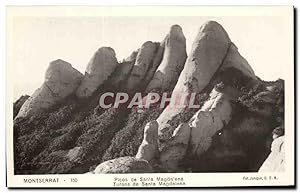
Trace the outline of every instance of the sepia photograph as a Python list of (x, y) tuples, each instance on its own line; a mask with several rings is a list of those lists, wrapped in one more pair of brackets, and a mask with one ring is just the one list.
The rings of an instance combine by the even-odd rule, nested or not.
[(294, 185), (294, 131), (294, 34), (293, 23), (294, 11), (292, 6), (234, 7), (167, 6), (147, 7), (85, 7), (57, 6), (31, 7), (7, 7), (7, 64), (8, 68), (7, 127), (7, 167), (9, 187), (69, 187), (73, 185), (85, 187), (153, 187), (286, 186)]

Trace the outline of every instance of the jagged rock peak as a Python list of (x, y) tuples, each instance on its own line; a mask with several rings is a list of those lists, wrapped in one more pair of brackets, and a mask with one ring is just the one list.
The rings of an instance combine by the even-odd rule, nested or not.
[(76, 92), (77, 97), (81, 98), (85, 98), (89, 97), (96, 91), (98, 87), (104, 83), (104, 81), (108, 79), (108, 78), (118, 65), (118, 63), (115, 52), (112, 48), (108, 47), (102, 47), (97, 50), (97, 51), (92, 58), (88, 64), (85, 73), (85, 75), (80, 86), (79, 87)]
[(69, 63), (61, 59), (57, 59), (52, 61), (49, 63), (48, 70), (49, 68), (53, 68), (53, 66), (55, 66), (60, 67), (60, 68), (64, 66), (69, 66), (69, 67), (73, 66)]
[(58, 59), (51, 62), (50, 62), (49, 66), (46, 71), (45, 76), (45, 81), (55, 81), (59, 80), (66, 83), (75, 81), (79, 78), (77, 77), (82, 77), (82, 75), (79, 71), (74, 68), (73, 68), (71, 64), (60, 59)]
[[(99, 70), (99, 66), (105, 65), (105, 63), (103, 62), (107, 62), (111, 60), (114, 61), (116, 60), (116, 54), (113, 48), (109, 47), (102, 47), (97, 50), (87, 66), (86, 71), (86, 73), (90, 73), (89, 74), (93, 73), (93, 70)], [(105, 58), (107, 61), (104, 60)], [(101, 62), (102, 62), (104, 63), (102, 64)], [(102, 60), (104, 61), (100, 61)]]
[(24, 117), (35, 114), (48, 109), (52, 106), (56, 104), (60, 101), (74, 92), (78, 87), (82, 79), (82, 75), (80, 72), (73, 68), (71, 64), (60, 59), (52, 61), (49, 66), (45, 74), (45, 80), (41, 87), (34, 92), (32, 96), (28, 98), (22, 106), (17, 116), (18, 117)]
[(51, 61), (49, 65), (48, 70), (54, 68), (63, 68), (65, 66), (70, 66), (68, 67), (72, 66), (71, 64), (61, 59), (58, 59)]
[(147, 87), (147, 86), (149, 83), (153, 78), (154, 74), (156, 71), (162, 60), (164, 54), (165, 46), (165, 41), (167, 37), (159, 44), (159, 45), (156, 52), (155, 56), (153, 60), (153, 62), (148, 71), (143, 81), (144, 82), (143, 87)]
[(169, 36), (171, 36), (175, 38), (176, 37), (180, 40), (185, 41), (186, 39), (183, 33), (183, 31), (181, 27), (182, 26), (180, 26), (176, 24), (174, 25), (172, 25), (169, 32)]
[(157, 51), (157, 49), (159, 45), (159, 43), (152, 42), (150, 41), (146, 41), (141, 47), (137, 55), (137, 57), (133, 68), (130, 75), (129, 76), (126, 87), (128, 91), (129, 92), (133, 92), (138, 90), (141, 85), (142, 80), (144, 79), (149, 68), (152, 64)]
[(154, 89), (169, 90), (173, 90), (174, 87), (183, 68), (187, 57), (186, 48), (186, 39), (183, 33), (182, 28), (178, 25), (173, 25), (163, 41), (163, 46), (164, 50), (162, 60), (157, 69), (152, 79), (146, 88), (146, 92), (149, 92)]
[[(209, 83), (213, 76), (221, 66), (224, 59), (229, 49), (231, 42), (226, 32), (221, 25), (214, 21), (210, 21), (202, 25), (193, 43), (191, 51), (186, 61), (183, 69), (180, 75), (172, 94), (171, 101), (176, 100), (176, 94), (181, 93), (188, 94), (193, 92), (196, 93), (200, 93)], [(163, 131), (168, 124), (166, 124), (183, 111), (184, 108), (174, 108), (167, 106), (157, 120), (159, 124), (159, 132)], [(183, 101), (188, 101), (188, 95), (185, 95), (187, 99)]]
[(208, 83), (214, 74), (218, 69), (226, 56), (228, 50), (231, 42), (229, 37), (227, 33), (221, 25), (214, 21), (209, 21), (202, 25), (192, 45), (192, 49), (189, 55), (183, 70), (175, 88), (175, 91), (181, 91), (185, 92), (189, 90), (196, 92), (201, 92)]
[(110, 54), (113, 56), (116, 56), (116, 54), (113, 48), (109, 47), (100, 47), (97, 51), (96, 53), (102, 53), (102, 52)]
[(215, 21), (211, 20), (209, 21), (208, 21), (201, 25), (199, 29), (199, 33), (216, 33), (216, 35), (221, 35), (223, 39), (225, 39), (230, 40), (229, 36), (226, 31), (223, 27), (222, 25)]

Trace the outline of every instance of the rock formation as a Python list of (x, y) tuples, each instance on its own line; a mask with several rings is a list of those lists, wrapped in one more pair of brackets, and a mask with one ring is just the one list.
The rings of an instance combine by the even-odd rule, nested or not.
[(180, 92), (194, 92), (198, 93), (202, 91), (208, 84), (214, 74), (218, 69), (221, 65), (226, 56), (230, 46), (230, 40), (226, 32), (221, 25), (214, 21), (210, 21), (202, 25), (196, 38), (193, 43), (191, 51), (187, 59), (186, 63), (177, 83), (173, 91)]
[(112, 173), (110, 174), (123, 173), (149, 173), (153, 172), (153, 170), (151, 166), (146, 160), (139, 159), (132, 157), (127, 157), (129, 156), (125, 157), (122, 157), (104, 162), (97, 166), (93, 173), (95, 174)]
[(260, 166), (259, 172), (284, 172), (285, 170), (285, 153), (284, 140), (284, 136), (281, 136), (273, 141), (270, 154), (261, 167)]
[(230, 47), (228, 51), (225, 59), (220, 69), (220, 70), (224, 70), (228, 68), (232, 67), (239, 70), (246, 76), (248, 76), (254, 79), (256, 79), (255, 73), (254, 72), (250, 65), (248, 63), (243, 56), (242, 57), (238, 51), (238, 49), (234, 43), (231, 43)]
[(130, 54), (131, 55), (127, 57), (124, 61), (125, 62), (133, 62), (131, 61), (135, 62), (136, 59), (140, 49), (139, 49), (135, 51), (134, 51)]
[(108, 79), (108, 78), (118, 65), (118, 63), (115, 52), (112, 48), (108, 47), (103, 47), (99, 49), (98, 49), (88, 64), (85, 73), (84, 77), (79, 87), (76, 92), (77, 97), (82, 98), (86, 98), (91, 96), (104, 81)]
[(136, 61), (127, 81), (126, 90), (127, 88), (128, 92), (133, 92), (138, 90), (140, 86), (141, 82), (144, 78), (148, 70), (148, 69), (152, 64), (158, 47), (158, 43), (155, 43), (148, 41), (142, 45), (137, 55)]
[(136, 60), (137, 55), (139, 50), (132, 52), (127, 58), (120, 63), (119, 64), (111, 75), (108, 80), (108, 83), (109, 87), (114, 88), (118, 90), (124, 90), (124, 86), (126, 86), (126, 83), (129, 76), (130, 75)]
[(72, 65), (62, 60), (58, 59), (50, 63), (45, 75), (45, 80), (41, 87), (34, 92), (32, 96), (25, 101), (20, 110), (17, 117), (26, 117), (38, 113), (45, 111), (74, 92), (78, 87), (82, 79), (82, 74), (71, 66)]
[(174, 87), (178, 79), (179, 75), (183, 68), (187, 57), (186, 50), (186, 40), (181, 27), (177, 25), (173, 25), (170, 30), (170, 31), (166, 37), (163, 42), (164, 44), (164, 51), (162, 60), (152, 79), (146, 88), (146, 92), (149, 92), (154, 89), (173, 90)]
[(185, 123), (178, 126), (175, 130), (172, 136), (161, 150), (159, 152), (158, 145), (158, 125), (156, 121), (150, 121), (146, 126), (144, 130), (144, 138), (138, 150), (136, 157), (137, 159), (141, 159), (149, 161), (149, 163), (157, 163), (157, 159), (163, 169), (169, 171), (178, 171), (178, 166), (181, 160), (183, 160), (189, 144), (191, 130), (188, 124)]
[(139, 159), (143, 159), (149, 161), (149, 162), (153, 160), (158, 154), (158, 141), (157, 143), (158, 137), (158, 125), (156, 121), (150, 121), (146, 126), (144, 130), (144, 137), (142, 142), (140, 146), (136, 155), (136, 158)]
[[(173, 91), (172, 99), (170, 100), (175, 100), (175, 94), (180, 93), (198, 93), (202, 91), (208, 84), (212, 77), (215, 73), (220, 67), (222, 63), (225, 58), (230, 46), (230, 40), (226, 32), (221, 25), (213, 21), (211, 21), (206, 23), (201, 27), (197, 36), (192, 46), (192, 49), (188, 57), (183, 70)], [(171, 108), (168, 106), (163, 112), (157, 120), (160, 127), (159, 129), (162, 133), (168, 122), (170, 121), (184, 109), (182, 108)]]
[[(280, 80), (269, 82), (259, 79), (221, 25), (210, 20), (201, 27), (192, 46), (190, 54), (186, 56), (186, 41), (180, 26), (174, 24), (161, 43), (145, 42), (142, 47), (120, 63), (118, 63), (113, 49), (106, 47), (100, 48), (89, 62), (84, 76), (71, 67), (69, 63), (59, 60), (50, 63), (43, 85), (28, 99), (23, 97), (14, 104), (14, 113), (20, 111), (16, 117), (26, 117), (14, 120), (14, 146), (15, 174), (83, 173), (94, 170), (88, 173), (138, 173), (161, 172), (265, 172), (284, 170), (284, 81)], [(99, 106), (99, 96), (108, 90), (115, 93), (124, 92), (131, 94), (142, 92), (144, 99), (155, 92), (160, 96), (163, 92), (171, 96), (171, 103), (165, 108), (161, 108), (159, 102), (149, 105), (149, 108), (143, 107), (124, 108), (126, 104), (115, 108), (105, 109)], [(172, 106), (178, 95), (185, 100), (182, 106)], [(188, 105), (193, 94), (197, 107), (192, 108)], [(88, 100), (80, 100), (89, 96)]]
[(190, 140), (191, 133), (191, 129), (187, 123), (183, 123), (178, 126), (174, 131), (173, 135), (172, 136), (165, 145), (160, 152), (160, 162), (163, 168), (169, 171), (177, 171), (179, 168), (179, 164), (184, 158), (186, 154)]
[(223, 128), (231, 119), (232, 108), (228, 97), (223, 93), (214, 89), (210, 94), (210, 98), (206, 101), (199, 111), (192, 117), (191, 124), (191, 151), (195, 156), (199, 156), (209, 148), (212, 142), (212, 138), (214, 134)]
[(168, 36), (159, 44), (156, 54), (153, 60), (153, 62), (148, 71), (143, 81), (144, 83), (143, 87), (147, 87), (147, 86), (152, 79), (155, 73), (155, 72), (160, 64), (162, 60), (164, 53), (165, 47), (165, 43), (166, 39)]
[(30, 96), (28, 95), (23, 95), (25, 96), (22, 95), (15, 103), (14, 101), (13, 108), (13, 118), (15, 118), (19, 112), (19, 110), (20, 110), (22, 106), (25, 102)]
[(114, 87), (118, 88), (120, 85), (120, 84), (125, 82), (133, 67), (134, 63), (130, 62), (123, 62), (122, 64), (121, 62), (114, 72), (111, 79), (109, 79), (109, 84)]
[[(200, 93), (208, 84), (211, 79), (215, 73), (220, 67), (222, 63), (225, 58), (230, 46), (230, 40), (226, 32), (221, 25), (213, 21), (209, 21), (200, 27), (199, 33), (194, 41), (190, 54), (188, 57), (183, 70), (173, 91), (172, 98), (171, 100), (175, 100), (176, 94), (187, 93)], [(160, 135), (165, 135), (168, 130), (169, 129), (165, 129), (170, 121), (179, 114), (182, 113), (184, 108), (172, 108), (168, 106), (163, 112), (157, 120), (159, 124), (159, 129)], [(169, 138), (167, 136), (163, 138)]]

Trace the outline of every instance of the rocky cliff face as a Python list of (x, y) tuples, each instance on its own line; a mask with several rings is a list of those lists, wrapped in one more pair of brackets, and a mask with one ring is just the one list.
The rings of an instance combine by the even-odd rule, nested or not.
[(54, 105), (58, 103), (68, 96), (72, 94), (78, 87), (80, 83), (82, 78), (82, 74), (71, 66), (71, 64), (61, 60), (57, 60), (52, 62), (51, 62), (46, 72), (45, 76), (45, 80), (42, 86), (33, 93), (33, 95), (26, 100), (19, 111), (17, 117), (25, 117), (30, 116), (34, 114), (40, 113), (50, 108)]
[[(68, 63), (61, 60), (51, 62), (46, 74), (45, 83), (30, 97), (22, 97), (14, 103), (14, 142), (15, 174), (84, 173), (118, 173), (179, 172), (269, 171), (284, 171), (284, 82), (280, 79), (274, 82), (267, 82), (258, 78), (245, 58), (240, 54), (236, 45), (232, 42), (224, 28), (214, 20), (201, 25), (188, 56), (186, 52), (186, 42), (183, 30), (179, 25), (173, 25), (162, 42), (146, 42), (137, 50), (121, 62), (117, 61), (114, 50), (107, 47), (100, 48), (88, 64), (84, 77)], [(141, 92), (144, 101), (152, 97), (151, 93), (157, 93), (161, 96), (165, 93), (170, 99), (169, 105), (162, 107), (158, 101), (147, 108), (135, 106), (127, 109), (126, 103), (114, 108), (103, 109), (99, 104), (100, 95), (109, 91), (113, 93), (126, 92), (131, 96), (136, 92)], [(179, 95), (184, 103), (179, 107), (172, 106), (177, 100)], [(195, 109), (189, 106), (192, 96), (194, 96)], [(105, 102), (115, 102), (113, 98)]]
[(138, 54), (137, 54), (135, 63), (131, 72), (128, 78), (126, 87), (127, 91), (132, 93), (136, 91), (140, 91), (141, 83), (146, 75), (148, 70), (152, 65), (157, 51), (159, 46), (158, 43), (156, 43), (148, 41), (149, 42), (145, 42), (139, 50)]
[[(216, 72), (220, 67), (223, 61), (230, 46), (230, 40), (226, 32), (221, 25), (214, 21), (210, 21), (201, 26), (199, 30), (198, 34), (192, 46), (192, 49), (189, 55), (175, 87), (172, 96), (172, 100), (176, 100), (176, 93), (200, 93), (208, 84)], [(170, 122), (178, 115), (183, 112), (184, 108), (171, 108), (169, 105), (162, 113), (158, 119), (158, 122), (160, 126), (159, 130), (162, 136), (166, 134), (165, 138), (169, 138), (170, 134), (168, 126), (168, 122)]]
[(79, 87), (76, 91), (76, 93), (77, 97), (81, 98), (85, 98), (89, 97), (96, 91), (98, 87), (102, 85), (108, 78), (118, 65), (118, 63), (115, 52), (112, 48), (108, 47), (102, 47), (96, 52), (88, 64), (82, 81)]
[(171, 27), (170, 31), (164, 40), (162, 46), (164, 49), (162, 60), (160, 64), (157, 68), (156, 64), (154, 65), (157, 69), (152, 79), (146, 88), (146, 92), (150, 92), (150, 91), (155, 89), (170, 90), (172, 91), (183, 68), (187, 57), (186, 50), (186, 40), (184, 35), (180, 26), (175, 25)]

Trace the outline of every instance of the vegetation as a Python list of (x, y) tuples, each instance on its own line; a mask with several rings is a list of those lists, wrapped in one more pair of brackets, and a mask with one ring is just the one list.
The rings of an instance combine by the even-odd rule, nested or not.
[[(78, 169), (84, 165), (101, 162), (102, 153), (110, 145), (110, 141), (116, 131), (120, 130), (123, 126), (124, 120), (127, 116), (127, 109), (115, 109), (101, 110), (97, 105), (94, 109), (91, 104), (87, 109), (86, 101), (82, 101), (66, 99), (67, 100), (45, 113), (33, 116), (27, 119), (19, 118), (14, 121), (14, 137), (15, 171), (17, 174), (38, 173), (64, 173), (73, 172), (74, 168), (79, 173), (86, 171), (86, 168)], [(75, 147), (81, 147), (77, 161), (71, 161), (67, 159), (58, 152), (65, 151), (64, 156), (68, 151)]]
[[(100, 88), (91, 98), (82, 101), (72, 95), (46, 112), (26, 118), (18, 118), (14, 120), (14, 148), (15, 174), (75, 173), (83, 173), (95, 168), (99, 163), (111, 159), (124, 156), (135, 156), (142, 139), (145, 125), (150, 121), (157, 119), (164, 109), (159, 108), (160, 102), (151, 105), (149, 109), (135, 107), (130, 109), (123, 107), (116, 109), (102, 109), (98, 104), (99, 96), (106, 91), (115, 92), (124, 88), (112, 88), (108, 86)], [(239, 95), (232, 102), (233, 110), (232, 121), (213, 137), (213, 144), (207, 153), (206, 159), (196, 159), (186, 156), (184, 168), (188, 171), (204, 171), (215, 170), (223, 171), (227, 168), (240, 170), (242, 168), (246, 171), (256, 171), (258, 167), (248, 161), (259, 163), (268, 155), (270, 149), (266, 144), (272, 134), (279, 136), (284, 135), (284, 80), (278, 80), (274, 82), (266, 82), (245, 77), (237, 69), (228, 69), (228, 70), (217, 73), (209, 84), (201, 93), (197, 93), (195, 104), (202, 106), (209, 97), (209, 93), (214, 88), (221, 92), (227, 87), (235, 88)], [(170, 137), (177, 126), (183, 122), (188, 122), (198, 109), (185, 108), (169, 122), (169, 127), (165, 128), (164, 135), (160, 136), (159, 140), (162, 145)], [(14, 103), (14, 113), (16, 114), (28, 96), (20, 99)], [(220, 152), (230, 152), (236, 156), (230, 155), (220, 158)], [(249, 156), (256, 157), (256, 162), (249, 158)], [(209, 162), (210, 166), (206, 164), (206, 168), (201, 167), (205, 163)], [(172, 91), (168, 91), (169, 97)], [(71, 157), (69, 152), (73, 152)]]

